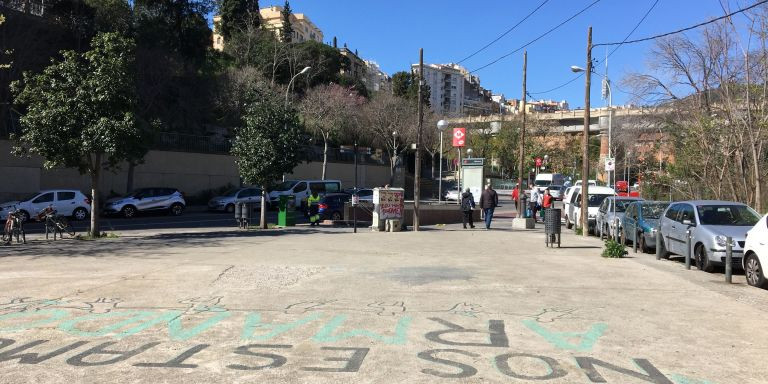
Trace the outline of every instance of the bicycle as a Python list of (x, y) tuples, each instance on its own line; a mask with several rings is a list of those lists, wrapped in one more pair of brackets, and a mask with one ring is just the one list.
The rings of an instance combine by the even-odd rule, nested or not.
[(20, 210), (14, 208), (15, 210), (8, 213), (3, 233), (2, 240), (5, 245), (10, 245), (15, 237), (17, 243), (21, 243), (26, 244), (26, 241), (24, 227), (23, 215)]
[(59, 237), (63, 239), (65, 233), (72, 237), (74, 237), (76, 233), (65, 217), (56, 214), (58, 212), (51, 207), (49, 207), (40, 212), (37, 219), (45, 219), (45, 224), (44, 222), (46, 241), (49, 237), (49, 233), (53, 233), (53, 238), (55, 242), (58, 233)]

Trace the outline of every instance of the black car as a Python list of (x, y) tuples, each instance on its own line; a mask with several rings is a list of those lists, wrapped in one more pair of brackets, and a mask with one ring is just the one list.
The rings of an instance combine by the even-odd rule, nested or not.
[(351, 195), (346, 193), (330, 193), (321, 198), (318, 208), (318, 213), (323, 220), (329, 219), (332, 220), (342, 220), (344, 216), (344, 204), (351, 201)]

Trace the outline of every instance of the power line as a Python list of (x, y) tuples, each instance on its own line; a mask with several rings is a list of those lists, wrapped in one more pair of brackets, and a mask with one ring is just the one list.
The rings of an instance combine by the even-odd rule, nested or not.
[(657, 35), (639, 39), (627, 41), (610, 43), (603, 43), (595, 44), (591, 47), (604, 46), (609, 46), (625, 44), (632, 44), (652, 40), (684, 32), (728, 18), (732, 16), (746, 11), (766, 3), (768, 3), (768, 0), (762, 0), (748, 7), (743, 8), (720, 17), (688, 27), (681, 29)]
[(509, 29), (507, 30), (495, 39), (478, 50), (466, 57), (459, 61), (458, 61), (457, 65), (465, 61), (479, 53), (492, 45), (508, 34), (524, 22), (531, 16), (547, 3), (550, 0), (545, 0), (540, 3), (537, 7), (517, 23)]
[(578, 16), (602, 0), (596, 0), (589, 5), (570, 17), (544, 33), (520, 47), (498, 58), (487, 64), (473, 70), (470, 72), (473, 73), (479, 71), (488, 67), (500, 61), (505, 58), (510, 56), (516, 53), (551, 33)]
[[(626, 35), (622, 42), (612, 49), (610, 53), (607, 55), (606, 59), (615, 53), (629, 38), (646, 19), (650, 13), (656, 6), (660, 0), (656, 0), (630, 32)], [(533, 92), (533, 94), (544, 94), (549, 93), (562, 88), (572, 83), (583, 76), (583, 72), (570, 80), (558, 86), (548, 90), (540, 92)]]

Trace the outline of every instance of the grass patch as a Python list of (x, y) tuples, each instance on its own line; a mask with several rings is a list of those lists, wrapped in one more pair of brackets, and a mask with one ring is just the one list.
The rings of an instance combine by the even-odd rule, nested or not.
[(82, 235), (76, 235), (73, 239), (84, 241), (91, 241), (105, 239), (116, 239), (120, 236), (115, 233), (101, 232), (99, 236), (97, 237), (91, 236), (90, 234)]

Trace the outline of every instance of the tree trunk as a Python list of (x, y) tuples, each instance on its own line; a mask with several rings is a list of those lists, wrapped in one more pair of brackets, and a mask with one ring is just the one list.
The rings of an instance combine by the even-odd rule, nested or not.
[(91, 192), (92, 196), (91, 205), (91, 217), (90, 236), (94, 238), (98, 238), (100, 234), (99, 222), (100, 200), (99, 194), (100, 190), (99, 183), (100, 185), (101, 159), (102, 154), (95, 154), (91, 174)]
[(324, 141), (323, 162), (322, 171), (322, 175), (321, 180), (326, 180), (327, 164), (328, 141), (328, 138), (324, 135), (323, 134)]
[(129, 162), (127, 174), (126, 190), (126, 194), (130, 194), (133, 190), (134, 179), (135, 171), (135, 166), (136, 166), (134, 162)]
[(268, 195), (267, 194), (267, 189), (265, 185), (261, 185), (262, 192), (261, 196), (260, 219), (260, 226), (258, 226), (262, 229), (267, 229), (266, 216)]

